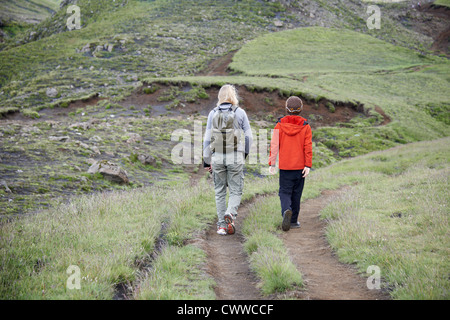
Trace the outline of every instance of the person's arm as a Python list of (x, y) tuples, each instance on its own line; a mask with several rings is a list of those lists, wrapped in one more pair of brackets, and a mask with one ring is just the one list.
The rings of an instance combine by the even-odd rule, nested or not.
[(269, 165), (270, 166), (272, 167), (276, 165), (276, 162), (279, 151), (279, 125), (277, 124), (274, 129), (271, 140), (270, 145)]
[(211, 151), (210, 147), (211, 141), (212, 121), (213, 112), (211, 111), (208, 117), (206, 129), (204, 137), (203, 148), (203, 164), (204, 168), (210, 171), (211, 171)]
[(308, 124), (307, 126), (305, 136), (304, 150), (305, 160), (305, 167), (303, 170), (303, 177), (306, 177), (309, 173), (312, 166), (312, 158), (313, 154), (312, 149), (312, 133), (311, 128)]
[(241, 109), (243, 112), (243, 118), (242, 125), (241, 127), (244, 132), (245, 140), (245, 144), (244, 148), (245, 158), (247, 158), (247, 157), (250, 152), (251, 146), (253, 142), (253, 138), (251, 129), (250, 125), (249, 120), (245, 111), (246, 110)]

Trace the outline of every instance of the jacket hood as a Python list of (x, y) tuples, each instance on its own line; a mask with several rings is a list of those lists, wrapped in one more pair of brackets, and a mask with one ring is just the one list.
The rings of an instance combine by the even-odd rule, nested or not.
[(292, 136), (297, 134), (301, 132), (306, 127), (305, 124), (307, 124), (307, 120), (304, 118), (300, 116), (293, 115), (289, 115), (284, 117), (279, 120), (279, 124), (280, 130), (281, 130), (286, 134)]

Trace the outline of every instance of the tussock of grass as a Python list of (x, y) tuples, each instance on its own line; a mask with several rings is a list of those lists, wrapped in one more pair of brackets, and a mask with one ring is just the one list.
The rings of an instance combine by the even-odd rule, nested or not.
[[(261, 280), (260, 286), (263, 294), (284, 293), (297, 287), (302, 286), (302, 277), (293, 264), (288, 256), (284, 246), (281, 242), (278, 246), (261, 246), (256, 252), (251, 255), (250, 262), (253, 269)], [(279, 240), (276, 236), (272, 236)]]
[(140, 300), (189, 300), (193, 299), (197, 300), (214, 299), (215, 295), (213, 288), (214, 281), (206, 275), (202, 268), (206, 260), (206, 255), (200, 248), (189, 245), (182, 247), (168, 247), (155, 261), (145, 280), (140, 285), (134, 297)]
[(282, 293), (302, 286), (302, 276), (290, 259), (283, 243), (277, 236), (278, 228), (280, 224), (281, 217), (278, 207), (279, 205), (277, 197), (269, 197), (255, 203), (250, 214), (243, 223), (242, 231), (246, 239), (244, 247), (250, 258), (250, 263), (251, 267), (260, 279), (259, 285), (263, 293), (267, 295), (275, 293)]

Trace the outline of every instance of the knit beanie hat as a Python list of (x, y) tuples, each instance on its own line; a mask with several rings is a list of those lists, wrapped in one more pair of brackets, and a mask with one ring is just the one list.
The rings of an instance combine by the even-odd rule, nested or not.
[(299, 97), (295, 96), (292, 96), (288, 98), (286, 102), (286, 109), (291, 113), (299, 113), (301, 112), (303, 108), (303, 104), (301, 99)]

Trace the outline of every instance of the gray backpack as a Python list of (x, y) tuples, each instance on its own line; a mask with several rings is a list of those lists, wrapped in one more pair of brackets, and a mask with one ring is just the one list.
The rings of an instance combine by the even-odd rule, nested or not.
[(216, 109), (212, 120), (211, 149), (212, 152), (225, 153), (230, 153), (236, 151), (237, 149), (240, 136), (240, 130), (234, 128), (235, 117), (237, 106), (232, 105), (230, 108), (224, 110), (219, 108)]

